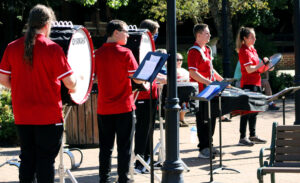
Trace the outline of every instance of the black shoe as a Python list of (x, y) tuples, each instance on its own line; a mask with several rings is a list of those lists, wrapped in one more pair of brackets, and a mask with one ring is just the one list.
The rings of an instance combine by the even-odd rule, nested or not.
[(252, 136), (254, 137), (249, 137), (249, 140), (254, 143), (257, 144), (263, 144), (267, 143), (267, 141), (259, 138), (256, 136)]
[(277, 107), (274, 103), (270, 105), (269, 104), (268, 110), (274, 110), (275, 111), (280, 109), (280, 107)]

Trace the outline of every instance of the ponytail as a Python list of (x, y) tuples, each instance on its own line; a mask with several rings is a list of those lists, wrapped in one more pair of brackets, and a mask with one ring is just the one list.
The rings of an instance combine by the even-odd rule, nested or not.
[(254, 32), (254, 29), (253, 28), (245, 27), (242, 26), (239, 30), (236, 38), (236, 49), (237, 53), (238, 53), (242, 45), (243, 43), (244, 45), (244, 37), (246, 37), (247, 38), (251, 32)]
[(38, 30), (42, 29), (45, 25), (49, 23), (53, 20), (55, 20), (55, 16), (53, 10), (50, 8), (43, 5), (38, 4), (30, 10), (29, 16), (27, 24), (28, 27), (25, 36), (24, 55), (24, 59), (25, 63), (31, 66), (33, 66), (33, 50), (35, 42), (35, 37), (38, 31)]

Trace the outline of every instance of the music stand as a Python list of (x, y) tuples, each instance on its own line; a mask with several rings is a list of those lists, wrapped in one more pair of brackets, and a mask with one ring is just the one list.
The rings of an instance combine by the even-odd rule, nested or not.
[(212, 159), (212, 135), (211, 116), (211, 99), (220, 94), (229, 84), (230, 83), (224, 82), (213, 82), (205, 88), (204, 89), (204, 90), (194, 97), (190, 97), (193, 99), (207, 102), (208, 104), (208, 114), (209, 132), (209, 139), (210, 161), (210, 183), (214, 182), (213, 179)]
[[(239, 171), (231, 168), (224, 167), (222, 163), (222, 113), (221, 100), (222, 96), (221, 98), (221, 93), (223, 90), (218, 94), (218, 101), (219, 117), (219, 144), (220, 154), (220, 158), (219, 167), (213, 170), (213, 173), (216, 173), (221, 170), (228, 170), (233, 171), (239, 173), (240, 173)], [(224, 89), (230, 84), (226, 82), (214, 82), (211, 84), (219, 84), (223, 86), (221, 87), (225, 87)]]
[(150, 119), (149, 128), (150, 132), (149, 136), (150, 144), (150, 163), (151, 183), (155, 182), (154, 181), (154, 175), (153, 154), (153, 127), (152, 120), (153, 122), (152, 109), (152, 105), (153, 101), (152, 96), (152, 84), (157, 75), (165, 63), (168, 58), (168, 54), (166, 54), (155, 52), (148, 52), (147, 54), (132, 77), (130, 77), (130, 78), (138, 80), (145, 81), (150, 83)]
[(290, 94), (294, 94), (296, 91), (300, 89), (300, 86), (295, 86), (297, 87), (292, 87), (286, 88), (279, 92), (269, 97), (268, 96), (267, 102), (270, 102), (277, 99), (282, 99), (283, 107), (283, 125), (285, 125), (285, 100), (286, 96)]

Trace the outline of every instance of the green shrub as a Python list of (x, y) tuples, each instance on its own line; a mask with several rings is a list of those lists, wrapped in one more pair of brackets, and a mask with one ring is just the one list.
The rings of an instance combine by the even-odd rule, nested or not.
[(9, 91), (2, 90), (1, 92), (0, 90), (0, 146), (9, 146), (16, 145), (18, 141), (15, 124), (14, 123), (14, 119), (12, 109), (11, 99), (11, 95)]
[(281, 73), (278, 77), (277, 75), (277, 71), (271, 71), (269, 75), (269, 82), (271, 86), (272, 90), (273, 95), (274, 94), (286, 88), (294, 86), (294, 79), (291, 75), (283, 73)]

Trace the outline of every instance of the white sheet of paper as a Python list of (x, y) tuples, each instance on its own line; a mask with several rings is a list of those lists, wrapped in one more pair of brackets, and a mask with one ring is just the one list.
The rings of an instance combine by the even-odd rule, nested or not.
[(207, 98), (212, 94), (215, 89), (219, 87), (218, 85), (210, 85), (208, 89), (202, 96), (203, 98)]
[(145, 63), (143, 67), (137, 77), (138, 78), (145, 80), (148, 80), (150, 76), (151, 76), (157, 65), (161, 57), (159, 56), (151, 55), (150, 58), (150, 60), (145, 60)]

